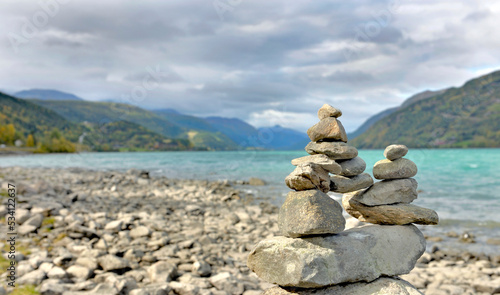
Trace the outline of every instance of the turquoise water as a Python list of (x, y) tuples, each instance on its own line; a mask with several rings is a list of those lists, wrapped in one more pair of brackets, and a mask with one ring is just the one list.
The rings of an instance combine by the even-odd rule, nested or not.
[[(284, 183), (284, 178), (295, 168), (290, 163), (291, 159), (308, 154), (300, 151), (232, 151), (230, 152), (166, 152), (144, 153), (89, 153), (70, 155), (58, 155), (54, 154), (4, 157), (0, 158), (0, 166), (55, 167), (80, 167), (92, 169), (113, 169), (126, 170), (132, 168), (149, 170), (153, 175), (162, 175), (172, 178), (181, 178), (219, 180), (225, 179), (234, 180), (247, 180), (251, 177), (263, 178), (269, 184), (264, 187), (242, 186), (260, 197), (267, 198), (280, 205), (289, 190)], [(415, 178), (418, 182), (420, 192), (415, 204), (436, 210), (444, 222), (451, 222), (455, 220), (467, 220), (479, 222), (496, 226), (500, 223), (500, 149), (441, 149), (437, 150), (413, 149), (406, 156), (417, 164), (419, 171)], [(382, 150), (360, 150), (359, 154), (367, 164), (367, 172), (371, 173), (371, 168), (376, 161), (384, 158)]]

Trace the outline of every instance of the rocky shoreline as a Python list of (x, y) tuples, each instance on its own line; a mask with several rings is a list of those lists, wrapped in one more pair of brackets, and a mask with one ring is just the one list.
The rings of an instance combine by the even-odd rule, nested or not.
[[(4, 190), (9, 182), (17, 186), (16, 220), (18, 221), (16, 286), (34, 285), (41, 294), (178, 294), (182, 295), (199, 294), (238, 294), (255, 295), (273, 286), (259, 279), (246, 265), (247, 256), (258, 241), (278, 235), (278, 207), (266, 202), (254, 203), (250, 195), (235, 189), (228, 181), (212, 182), (197, 180), (177, 180), (150, 176), (147, 172), (135, 170), (125, 172), (70, 169), (29, 168), (10, 167), (0, 170), (0, 179)], [(500, 250), (498, 256), (446, 251), (433, 247), (430, 253), (425, 253), (410, 274), (400, 276), (426, 294), (500, 294)], [(12, 290), (5, 287), (8, 280), (4, 264), (9, 261), (4, 258), (0, 277), (3, 282), (0, 295)], [(7, 225), (1, 227), (3, 256), (6, 257)], [(5, 205), (0, 210), (3, 218), (7, 214)], [(348, 226), (357, 223), (348, 221)]]

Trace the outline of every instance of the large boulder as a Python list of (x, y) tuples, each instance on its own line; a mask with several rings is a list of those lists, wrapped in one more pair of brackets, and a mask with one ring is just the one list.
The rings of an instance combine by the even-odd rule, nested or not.
[(399, 278), (383, 277), (371, 282), (360, 282), (348, 284), (343, 284), (317, 289), (306, 289), (275, 287), (265, 290), (261, 295), (307, 295), (311, 294), (320, 295), (329, 295), (333, 294), (338, 295), (398, 295), (402, 294), (409, 295), (423, 295), (416, 288), (406, 281)]
[(342, 203), (345, 210), (352, 216), (361, 221), (377, 224), (396, 225), (403, 225), (412, 223), (428, 225), (437, 225), (439, 220), (437, 213), (433, 210), (411, 204), (401, 203), (388, 205), (368, 206), (362, 204), (355, 199), (358, 192), (343, 195)]
[(345, 219), (342, 214), (342, 209), (341, 205), (326, 194), (318, 190), (308, 190), (299, 192), (289, 192), (283, 205), (280, 209), (278, 221), (279, 227), (283, 235), (290, 237), (299, 237), (318, 234), (325, 234), (338, 233), (344, 230), (345, 224)]
[(424, 253), (426, 242), (424, 236), (414, 225), (398, 226), (380, 226), (369, 225), (344, 231), (338, 234), (305, 238), (298, 238), (276, 237), (262, 241), (250, 252), (247, 266), (265, 281), (287, 287), (314, 288), (349, 282), (370, 281), (374, 280), (381, 276), (392, 276), (409, 273), (413, 269), (418, 258)]
[(346, 143), (340, 142), (310, 142), (305, 148), (306, 152), (312, 155), (317, 154), (324, 154), (331, 158), (335, 160), (340, 159), (350, 159), (354, 158), (358, 155), (358, 151), (355, 147), (347, 145)]

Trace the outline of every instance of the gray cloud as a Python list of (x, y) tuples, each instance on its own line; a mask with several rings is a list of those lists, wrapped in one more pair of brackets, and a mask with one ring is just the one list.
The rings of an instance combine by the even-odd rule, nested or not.
[[(42, 9), (37, 1), (10, 0), (0, 3), (0, 23), (4, 29), (0, 57), (4, 64), (0, 72), (2, 89), (55, 88), (92, 100), (118, 98), (128, 94), (143, 80), (148, 68), (161, 67), (165, 78), (140, 102), (143, 107), (174, 108), (181, 112), (202, 116), (216, 115), (242, 118), (260, 126), (280, 124), (304, 131), (316, 120), (315, 113), (322, 104), (329, 103), (343, 110), (342, 120), (347, 130), (352, 131), (372, 114), (397, 105), (416, 92), (459, 85), (468, 79), (500, 67), (500, 57), (496, 54), (500, 37), (495, 20), (500, 16), (500, 6), (487, 1), (435, 1), (329, 1), (242, 0), (225, 12), (221, 21), (212, 1), (101, 1), (70, 1), (59, 8), (43, 27), (36, 27), (37, 33), (18, 44), (17, 53), (12, 49), (12, 33), (23, 38), (23, 29)], [(41, 0), (45, 3), (58, 0)]]

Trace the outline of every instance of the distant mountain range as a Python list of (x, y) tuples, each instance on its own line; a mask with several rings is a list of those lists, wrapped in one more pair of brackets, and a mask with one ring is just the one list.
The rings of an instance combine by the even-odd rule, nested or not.
[(500, 147), (500, 70), (469, 81), (460, 87), (452, 87), (444, 90), (433, 92), (424, 92), (410, 98), (398, 108), (390, 109), (376, 115), (377, 117), (366, 122), (366, 130), (349, 142), (359, 148), (384, 148), (388, 145), (394, 143), (404, 144), (410, 147), (430, 148), (479, 147)]
[[(287, 128), (276, 127), (266, 128), (267, 133), (272, 130), (273, 136), (262, 139), (262, 130), (254, 127), (239, 119), (233, 118), (211, 117), (203, 118), (182, 114), (173, 109), (147, 110), (127, 104), (112, 102), (94, 102), (83, 100), (74, 95), (54, 90), (35, 89), (16, 93), (28, 98), (23, 100), (4, 94), (2, 96), (18, 103), (25, 102), (25, 108), (28, 113), (34, 110), (44, 110), (54, 113), (66, 123), (72, 126), (70, 131), (67, 127), (63, 133), (71, 133), (67, 137), (73, 141), (79, 140), (81, 144), (93, 150), (103, 151), (116, 150), (181, 150), (185, 149), (204, 150), (270, 149), (290, 149), (296, 146), (297, 142), (307, 138), (307, 135)], [(34, 126), (30, 130), (40, 129), (37, 135), (38, 138), (49, 131), (49, 127), (41, 129), (36, 127), (36, 122), (31, 122)], [(61, 129), (59, 124), (53, 124), (55, 128)], [(52, 93), (58, 99), (50, 99)]]
[[(249, 149), (302, 150), (309, 140), (306, 134), (278, 126), (263, 128), (256, 128), (237, 118), (210, 117), (204, 118), (182, 114), (172, 109), (148, 110), (127, 104), (112, 102), (93, 102), (84, 100), (74, 95), (54, 90), (32, 89), (14, 94), (28, 99), (20, 99), (0, 92), (0, 128), (9, 124), (15, 126), (15, 137), (26, 140), (29, 134), (40, 140), (47, 137), (53, 128), (57, 128), (69, 140), (80, 145), (85, 149), (101, 151), (120, 150), (226, 150)], [(500, 147), (500, 70), (467, 82), (461, 87), (454, 87), (437, 91), (424, 91), (409, 98), (401, 106), (388, 109), (371, 117), (353, 133), (349, 134), (350, 144), (360, 148), (383, 148), (389, 144), (398, 143), (413, 147), (431, 148), (448, 147)]]
[(441, 93), (446, 90), (432, 91), (426, 90), (426, 91), (416, 94), (405, 100), (401, 106), (387, 109), (374, 115), (366, 120), (357, 130), (349, 134), (348, 135), (349, 139), (353, 139), (362, 134), (366, 131), (373, 125), (380, 120), (399, 110), (419, 101)]
[(20, 98), (29, 99), (52, 100), (83, 100), (83, 99), (75, 95), (68, 93), (62, 92), (57, 90), (43, 89), (31, 89), (29, 90), (25, 90), (14, 93), (13, 96)]

